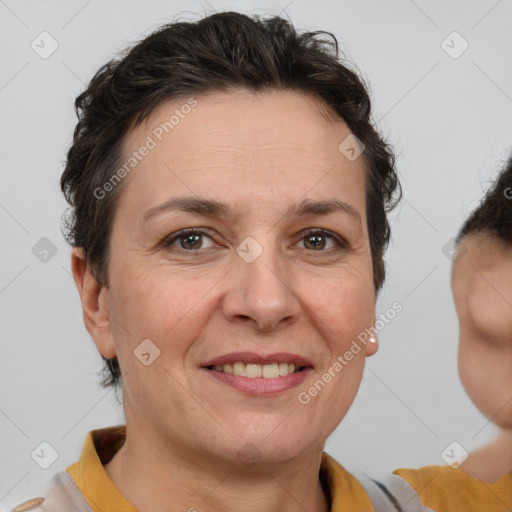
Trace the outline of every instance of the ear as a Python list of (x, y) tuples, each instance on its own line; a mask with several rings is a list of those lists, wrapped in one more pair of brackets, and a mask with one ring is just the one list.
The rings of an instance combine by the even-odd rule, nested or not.
[(374, 342), (369, 341), (370, 339), (369, 337), (368, 342), (366, 346), (366, 356), (370, 356), (374, 355), (377, 351), (379, 347), (378, 336), (374, 334)]
[(86, 263), (85, 257), (82, 248), (74, 248), (71, 253), (71, 267), (75, 283), (79, 293), (82, 306), (85, 327), (93, 339), (99, 353), (106, 358), (111, 358), (116, 356), (116, 352), (112, 334), (109, 310), (109, 288), (101, 287), (92, 274)]
[[(377, 351), (379, 347), (378, 334), (376, 333), (368, 336), (368, 337), (366, 345), (366, 356), (368, 357), (374, 355)], [(376, 323), (376, 318), (374, 318), (371, 327), (374, 327)], [(375, 339), (373, 340), (375, 341), (370, 341), (371, 338)]]

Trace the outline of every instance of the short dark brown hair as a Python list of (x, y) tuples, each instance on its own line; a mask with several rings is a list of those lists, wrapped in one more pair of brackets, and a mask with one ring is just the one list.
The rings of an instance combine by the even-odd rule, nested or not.
[(512, 153), (504, 166), (487, 191), (477, 207), (471, 212), (463, 223), (456, 237), (456, 244), (457, 246), (462, 238), (474, 234), (487, 233), (497, 237), (508, 244), (512, 245)]
[[(341, 118), (365, 147), (363, 154), (366, 171), (366, 211), (373, 270), (374, 289), (378, 293), (385, 279), (384, 253), (390, 239), (390, 228), (386, 214), (400, 201), (402, 192), (395, 168), (395, 159), (391, 148), (374, 127), (371, 117), (371, 104), (365, 81), (341, 58), (336, 38), (332, 33), (324, 31), (298, 33), (290, 21), (276, 16), (265, 18), (251, 17), (235, 12), (214, 13), (195, 22), (178, 22), (166, 24), (100, 68), (91, 80), (85, 91), (76, 98), (75, 109), (78, 120), (60, 184), (72, 211), (64, 219), (64, 235), (70, 246), (83, 248), (87, 264), (99, 284), (108, 287), (109, 241), (116, 204), (122, 187), (115, 187), (113, 191), (99, 201), (94, 192), (111, 178), (120, 165), (122, 143), (125, 135), (150, 115), (162, 101), (187, 96), (236, 88), (257, 91), (272, 89), (309, 93), (324, 101), (333, 120)], [(105, 376), (101, 386), (117, 386), (121, 376), (117, 358), (105, 360)]]

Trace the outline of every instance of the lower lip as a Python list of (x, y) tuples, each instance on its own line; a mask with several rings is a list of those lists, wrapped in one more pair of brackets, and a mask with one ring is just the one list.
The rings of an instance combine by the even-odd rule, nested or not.
[(296, 387), (303, 383), (309, 374), (313, 369), (310, 367), (305, 368), (301, 371), (290, 374), (286, 376), (282, 376), (275, 378), (263, 378), (261, 377), (253, 378), (238, 376), (228, 373), (208, 369), (203, 367), (201, 369), (207, 372), (213, 377), (219, 381), (248, 394), (260, 396), (269, 396), (278, 394)]

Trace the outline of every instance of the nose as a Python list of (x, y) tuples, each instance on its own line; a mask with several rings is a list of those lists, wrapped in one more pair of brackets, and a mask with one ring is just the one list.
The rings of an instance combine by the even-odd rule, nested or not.
[(251, 324), (254, 329), (261, 331), (270, 331), (280, 328), (280, 326), (289, 325), (297, 320), (300, 309), (300, 304), (294, 289), (292, 270), (287, 261), (267, 246), (254, 261), (250, 262), (239, 256), (235, 258), (234, 267), (230, 274), (230, 288), (223, 301), (223, 312), (228, 321), (242, 323)]

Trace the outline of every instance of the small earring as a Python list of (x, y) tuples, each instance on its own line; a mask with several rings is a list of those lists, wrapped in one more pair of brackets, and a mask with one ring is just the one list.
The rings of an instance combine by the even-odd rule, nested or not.
[(369, 338), (370, 343), (376, 343), (376, 338), (372, 336)]

